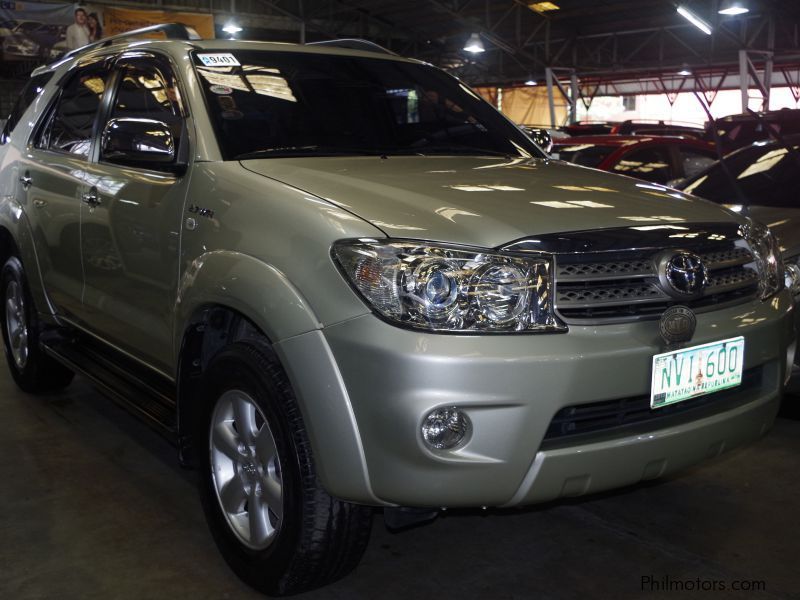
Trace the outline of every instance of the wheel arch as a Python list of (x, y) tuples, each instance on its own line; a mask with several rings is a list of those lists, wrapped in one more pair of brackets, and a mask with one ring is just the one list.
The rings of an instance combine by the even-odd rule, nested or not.
[(37, 312), (47, 322), (54, 317), (55, 311), (48, 298), (42, 281), (39, 261), (34, 242), (34, 237), (27, 217), (20, 204), (13, 199), (3, 198), (0, 202), (0, 268), (13, 255), (18, 257), (26, 270), (27, 281)]
[(232, 342), (249, 341), (275, 353), (278, 361), (290, 381), (310, 440), (318, 476), (328, 493), (344, 500), (376, 505), (385, 504), (373, 494), (359, 430), (348, 395), (329, 347), (321, 331), (315, 330), (277, 344), (247, 315), (223, 304), (210, 303), (198, 307), (189, 319), (182, 339), (177, 372), (177, 421), (180, 458), (184, 465), (191, 466), (194, 453), (192, 436), (198, 405), (193, 402), (200, 392), (204, 370), (217, 353)]

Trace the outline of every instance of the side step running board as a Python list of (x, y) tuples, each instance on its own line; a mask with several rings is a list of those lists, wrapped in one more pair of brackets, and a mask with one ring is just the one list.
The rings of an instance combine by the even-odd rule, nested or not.
[(70, 339), (44, 334), (41, 340), (46, 353), (70, 369), (89, 379), (106, 395), (154, 428), (177, 445), (176, 405), (174, 384), (165, 378), (142, 366), (116, 350), (82, 335)]

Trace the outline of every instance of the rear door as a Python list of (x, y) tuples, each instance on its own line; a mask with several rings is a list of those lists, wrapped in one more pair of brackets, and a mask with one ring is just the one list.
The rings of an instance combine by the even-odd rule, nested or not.
[[(81, 317), (90, 331), (166, 374), (171, 373), (173, 312), (177, 289), (179, 238), (188, 175), (177, 174), (168, 167), (161, 169), (132, 166), (105, 157), (100, 147), (97, 161), (87, 167), (86, 179), (94, 202), (82, 206), (81, 251), (85, 274), (85, 291)], [(186, 116), (174, 70), (167, 59), (152, 54), (137, 53), (121, 57), (115, 66), (114, 87), (104, 124), (114, 119), (149, 119), (165, 123), (172, 133), (176, 148), (186, 149)]]
[(33, 136), (27, 152), (20, 161), (20, 180), (18, 196), (27, 204), (44, 286), (57, 311), (62, 315), (75, 316), (80, 312), (83, 283), (83, 277), (80, 248), (80, 226), (81, 206), (86, 194), (86, 175), (97, 118), (110, 72), (106, 61), (97, 61), (79, 67), (68, 76)]

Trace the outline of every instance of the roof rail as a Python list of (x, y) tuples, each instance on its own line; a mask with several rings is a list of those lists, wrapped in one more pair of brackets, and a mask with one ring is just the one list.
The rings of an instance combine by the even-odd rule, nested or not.
[(381, 46), (373, 42), (367, 40), (355, 38), (344, 38), (342, 39), (326, 40), (306, 43), (306, 45), (320, 45), (329, 46), (380, 53), (397, 56), (396, 53)]
[(186, 40), (198, 40), (202, 39), (195, 29), (189, 26), (179, 23), (165, 23), (150, 26), (115, 35), (81, 47), (67, 53), (57, 60), (61, 60), (72, 57), (97, 48), (108, 46), (118, 41), (136, 37), (152, 33), (162, 32), (166, 34), (167, 39)]

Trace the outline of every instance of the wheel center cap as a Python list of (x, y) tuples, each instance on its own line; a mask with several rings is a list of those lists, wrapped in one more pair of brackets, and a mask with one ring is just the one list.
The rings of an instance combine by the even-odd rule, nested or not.
[(258, 469), (254, 463), (248, 461), (241, 464), (242, 471), (247, 479), (253, 481), (258, 477)]

